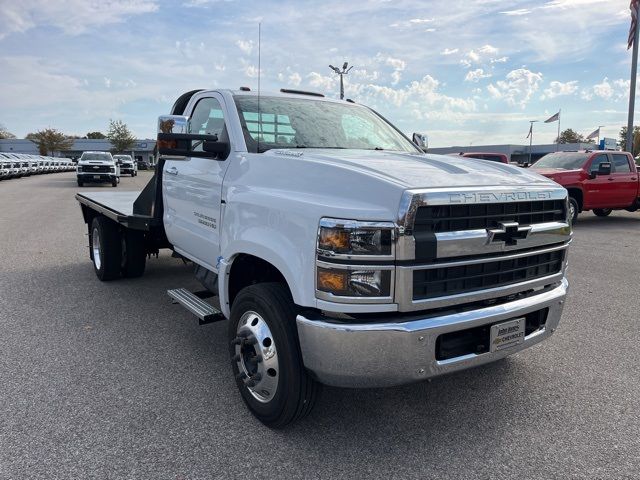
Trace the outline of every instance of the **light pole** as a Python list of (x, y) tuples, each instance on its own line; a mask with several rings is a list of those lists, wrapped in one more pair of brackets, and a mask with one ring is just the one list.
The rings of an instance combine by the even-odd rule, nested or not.
[(530, 140), (528, 164), (531, 165), (532, 144), (533, 134), (533, 123), (539, 122), (539, 120), (532, 120), (534, 121), (530, 121), (530, 128), (529, 135), (528, 135)]
[(332, 65), (329, 65), (329, 69), (330, 67), (334, 72), (340, 76), (340, 100), (344, 99), (344, 91), (343, 76), (349, 73), (349, 72), (353, 67), (354, 66), (348, 67), (348, 62), (344, 62), (342, 69), (342, 70)]

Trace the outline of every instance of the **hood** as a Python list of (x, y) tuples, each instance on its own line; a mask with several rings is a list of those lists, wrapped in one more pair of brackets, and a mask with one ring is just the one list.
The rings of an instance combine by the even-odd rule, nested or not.
[(115, 161), (105, 160), (83, 160), (85, 161), (80, 160), (79, 162), (78, 160), (78, 165), (115, 165)]
[(430, 154), (413, 154), (381, 151), (336, 149), (302, 149), (283, 150), (269, 150), (263, 155), (286, 156), (310, 163), (321, 163), (325, 166), (331, 166), (354, 173), (376, 178), (382, 181), (396, 185), (404, 189), (421, 188), (491, 186), (512, 185), (537, 185), (554, 184), (546, 178), (530, 170), (496, 162), (490, 162), (469, 158)]
[(538, 169), (534, 168), (530, 168), (530, 170), (546, 177), (550, 177), (558, 175), (567, 174), (575, 174), (580, 172), (582, 170), (578, 169), (570, 170), (558, 168), (542, 168)]

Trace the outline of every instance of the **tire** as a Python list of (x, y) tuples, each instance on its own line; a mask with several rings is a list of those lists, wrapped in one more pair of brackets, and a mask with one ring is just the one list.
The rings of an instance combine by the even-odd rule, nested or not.
[(82, 180), (78, 179), (77, 182), (78, 187), (83, 187), (84, 184)]
[(108, 281), (116, 279), (120, 276), (121, 270), (121, 236), (117, 224), (103, 216), (99, 216), (94, 218), (92, 223), (91, 246), (93, 257), (94, 270), (98, 278), (103, 281)]
[(610, 209), (594, 209), (593, 212), (596, 216), (600, 217), (604, 217), (609, 216), (612, 212), (614, 210)]
[(121, 237), (121, 272), (124, 278), (136, 278), (142, 276), (145, 270), (146, 258), (146, 252), (144, 240), (144, 233), (140, 231), (126, 230)]
[[(304, 367), (300, 350), (295, 320), (297, 309), (286, 286), (279, 283), (262, 283), (243, 288), (233, 302), (228, 329), (229, 349), (233, 373), (236, 379), (236, 384), (245, 403), (254, 416), (268, 427), (279, 429), (307, 415), (315, 404), (322, 386), (311, 378)], [(259, 355), (260, 360), (252, 362)]]
[(577, 202), (573, 197), (569, 197), (569, 201), (570, 217), (571, 223), (574, 224), (577, 222), (579, 211), (579, 207)]
[(113, 178), (115, 179), (112, 179), (111, 183), (112, 187), (117, 187), (118, 183), (118, 182), (117, 178)]

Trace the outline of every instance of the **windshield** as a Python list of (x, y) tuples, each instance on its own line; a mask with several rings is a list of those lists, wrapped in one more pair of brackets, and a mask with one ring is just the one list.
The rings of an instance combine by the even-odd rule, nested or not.
[(82, 161), (94, 160), (105, 161), (111, 161), (112, 159), (111, 155), (108, 153), (83, 153), (80, 159)]
[(322, 148), (345, 149), (389, 150), (413, 153), (421, 153), (417, 148), (388, 123), (366, 107), (309, 99), (270, 97), (260, 97), (261, 119), (258, 123), (258, 98), (254, 96), (234, 96), (248, 149), (252, 153), (260, 153), (275, 148)]
[(132, 162), (132, 158), (130, 156), (126, 155), (117, 155), (113, 157), (117, 160)]
[(565, 153), (560, 152), (556, 153), (551, 153), (546, 155), (539, 160), (531, 167), (532, 169), (545, 168), (553, 168), (571, 170), (580, 169), (588, 159), (590, 154), (586, 153)]

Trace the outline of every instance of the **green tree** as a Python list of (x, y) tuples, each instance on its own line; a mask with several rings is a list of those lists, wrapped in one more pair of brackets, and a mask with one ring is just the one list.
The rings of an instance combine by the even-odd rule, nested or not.
[(0, 139), (10, 139), (15, 138), (15, 135), (8, 131), (4, 126), (5, 125), (0, 124)]
[(125, 123), (120, 120), (110, 120), (107, 136), (113, 147), (113, 151), (116, 153), (132, 150), (135, 145), (135, 138)]
[(98, 131), (93, 131), (95, 132), (88, 132), (84, 138), (91, 139), (104, 139), (108, 138), (102, 133)]
[(27, 134), (25, 138), (30, 140), (37, 145), (40, 155), (53, 155), (54, 152), (70, 150), (73, 147), (74, 139), (69, 137), (55, 129), (47, 128), (49, 129), (40, 130), (34, 133)]
[[(633, 131), (633, 152), (632, 153), (634, 157), (638, 156), (640, 153), (640, 126), (634, 126)], [(624, 150), (626, 150), (626, 146), (627, 126), (623, 126), (620, 131), (619, 136), (619, 146)]]
[(585, 138), (580, 134), (574, 131), (574, 130), (570, 128), (561, 132), (559, 137), (556, 139), (555, 143), (565, 144), (572, 143), (581, 143), (586, 142)]

